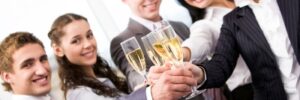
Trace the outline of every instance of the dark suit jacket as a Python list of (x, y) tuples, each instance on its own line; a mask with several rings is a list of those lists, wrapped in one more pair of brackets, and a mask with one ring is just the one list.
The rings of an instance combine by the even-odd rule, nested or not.
[[(111, 42), (110, 49), (111, 56), (114, 62), (126, 76), (129, 86), (132, 89), (137, 85), (142, 83), (144, 81), (143, 77), (134, 70), (129, 63), (126, 58), (122, 50), (120, 43), (125, 40), (131, 37), (135, 36), (137, 39), (143, 51), (145, 58), (147, 66), (147, 68), (148, 70), (150, 66), (154, 65), (148, 57), (147, 53), (144, 51), (145, 49), (143, 45), (142, 44), (141, 37), (145, 36), (147, 34), (151, 31), (144, 26), (136, 21), (132, 19), (130, 19), (129, 22), (128, 27), (121, 33), (117, 36), (113, 38)], [(169, 21), (172, 26), (177, 34), (178, 35), (184, 40), (189, 37), (189, 28), (182, 23), (179, 22)]]
[[(215, 54), (210, 62), (203, 65), (206, 71), (207, 79), (203, 87), (204, 88), (216, 87), (223, 85), (228, 78), (231, 74), (236, 64), (237, 59), (240, 53), (243, 58), (248, 66), (252, 76), (254, 93), (254, 100), (287, 100), (287, 95), (284, 89), (279, 68), (278, 67), (275, 56), (272, 51), (252, 11), (248, 6), (246, 6), (241, 8), (237, 8), (224, 17), (224, 22), (221, 31), (220, 37), (217, 45)], [(299, 47), (299, 43), (298, 39), (300, 35), (299, 24), (299, 4), (299, 0), (277, 0), (278, 5), (280, 9), (289, 38), (298, 62), (299, 62), (300, 58)]]

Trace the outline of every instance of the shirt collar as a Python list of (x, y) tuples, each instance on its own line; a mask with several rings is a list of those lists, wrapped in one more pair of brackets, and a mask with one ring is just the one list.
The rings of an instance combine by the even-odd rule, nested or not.
[(12, 96), (12, 100), (51, 100), (50, 96), (49, 95), (41, 96), (37, 96), (25, 95), (21, 95), (13, 94)]
[(144, 26), (151, 31), (155, 30), (154, 29), (154, 26), (152, 25), (157, 24), (159, 24), (159, 22), (154, 22), (143, 18), (135, 15), (133, 13), (131, 16), (132, 19), (138, 22)]
[(221, 22), (224, 15), (225, 15), (233, 9), (222, 7), (209, 7), (207, 8), (206, 9), (205, 19), (220, 18), (221, 18)]
[(234, 0), (236, 6), (241, 7), (242, 7), (250, 5), (255, 5), (253, 6), (261, 5), (267, 3), (268, 3), (272, 0), (259, 0), (259, 2), (257, 3), (252, 0)]

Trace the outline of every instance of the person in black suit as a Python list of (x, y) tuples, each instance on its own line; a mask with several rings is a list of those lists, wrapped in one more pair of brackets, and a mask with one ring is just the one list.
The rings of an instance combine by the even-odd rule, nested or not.
[(252, 87), (254, 91), (254, 100), (299, 100), (300, 90), (300, 77), (299, 79), (300, 69), (299, 63), (300, 59), (299, 46), (300, 31), (299, 10), (300, 4), (299, 0), (265, 0), (257, 1), (259, 0), (251, 1), (243, 0), (238, 7), (224, 17), (224, 22), (222, 26), (219, 40), (216, 49), (216, 51), (211, 61), (205, 63), (199, 68), (192, 64), (185, 64), (185, 68), (191, 68), (194, 73), (194, 77), (198, 79), (198, 83), (204, 83), (199, 89), (207, 88), (218, 87), (223, 85), (232, 73), (236, 64), (239, 53), (243, 57), (251, 73), (253, 83)]
[[(162, 0), (123, 0), (124, 3), (128, 5), (131, 10), (133, 14), (129, 20), (128, 27), (122, 32), (117, 36), (112, 39), (110, 46), (110, 50), (111, 56), (114, 62), (119, 68), (123, 73), (126, 76), (129, 87), (132, 90), (136, 90), (138, 86), (144, 82), (144, 78), (133, 69), (127, 60), (122, 50), (120, 43), (125, 40), (132, 37), (136, 37), (139, 43), (142, 44), (141, 39), (144, 36), (152, 31), (153, 31), (153, 24), (154, 24), (162, 20), (161, 16), (159, 14), (159, 8), (161, 1)], [(169, 21), (169, 22), (174, 29), (178, 36), (180, 36), (184, 41), (189, 35), (189, 28), (182, 23), (180, 22)], [(141, 45), (141, 47), (145, 56), (145, 58), (147, 66), (147, 70), (152, 66), (154, 65), (151, 61), (147, 56), (148, 56), (143, 45)]]

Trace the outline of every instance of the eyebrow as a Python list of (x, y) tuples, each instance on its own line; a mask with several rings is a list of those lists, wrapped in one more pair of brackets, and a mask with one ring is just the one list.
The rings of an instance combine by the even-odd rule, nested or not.
[[(35, 61), (35, 59), (34, 58), (31, 58), (27, 59), (21, 63), (21, 69), (24, 68), (24, 64), (31, 63)], [(45, 54), (41, 55), (38, 59), (39, 62), (40, 60), (48, 57), (47, 54)]]
[(21, 63), (21, 69), (23, 69), (25, 64), (29, 63), (34, 62), (34, 58), (30, 58), (28, 59), (27, 59)]
[(71, 38), (74, 39), (80, 38), (80, 35), (75, 35), (75, 36)]
[(40, 57), (39, 59), (48, 58), (47, 54), (44, 54), (41, 56)]
[(91, 33), (92, 32), (90, 28), (86, 33)]
[[(80, 35), (74, 35), (76, 36), (72, 37), (72, 39), (76, 39), (80, 38)], [(92, 33), (92, 30), (90, 28), (86, 33)], [(85, 34), (85, 35), (86, 35), (87, 34)]]

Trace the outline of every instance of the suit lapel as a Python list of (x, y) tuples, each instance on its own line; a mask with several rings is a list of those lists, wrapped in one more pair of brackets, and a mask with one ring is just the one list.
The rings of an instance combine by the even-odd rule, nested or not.
[(246, 8), (241, 8), (237, 15), (237, 19), (235, 23), (243, 32), (238, 33), (241, 34), (243, 34), (249, 37), (251, 38), (249, 39), (254, 40), (251, 42), (253, 42), (261, 49), (266, 51), (266, 53), (272, 57), (274, 57), (274, 54), (273, 54), (271, 49), (264, 35), (262, 30), (259, 25), (254, 15), (254, 14), (251, 9), (247, 6), (244, 7)]
[(277, 0), (278, 5), (280, 9), (282, 17), (283, 17), (284, 23), (287, 30), (288, 35), (292, 45), (295, 53), (298, 57), (300, 56), (298, 52), (299, 52), (298, 48), (298, 32), (299, 16), (300, 18), (299, 11), (299, 0)]
[(143, 25), (132, 19), (129, 20), (128, 29), (133, 32), (130, 33), (133, 35), (137, 34), (141, 34), (145, 35), (151, 32), (150, 31), (149, 29), (148, 29)]
[(142, 45), (142, 42), (141, 37), (142, 37), (148, 34), (149, 32), (150, 34), (150, 30), (143, 25), (136, 21), (132, 19), (129, 20), (128, 28), (127, 29), (131, 32), (129, 32), (131, 36), (129, 37), (134, 36), (135, 36), (141, 47), (143, 51), (145, 58), (147, 67), (147, 71), (152, 65), (154, 65), (150, 59), (148, 58), (150, 57), (145, 57), (149, 55), (146, 53), (144, 45)]

